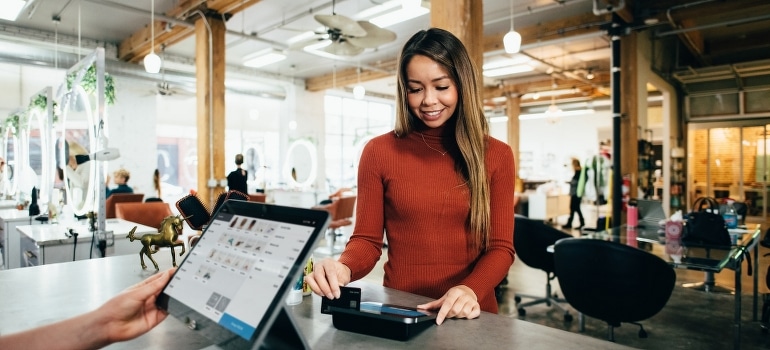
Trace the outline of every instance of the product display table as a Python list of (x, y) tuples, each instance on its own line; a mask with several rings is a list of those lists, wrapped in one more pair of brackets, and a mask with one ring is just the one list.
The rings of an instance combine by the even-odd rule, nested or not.
[[(0, 306), (3, 316), (0, 320), (0, 335), (16, 332), (68, 318), (94, 309), (125, 288), (146, 278), (154, 273), (154, 269), (142, 270), (135, 256), (116, 256), (110, 257), (4, 271), (0, 271)], [(305, 296), (301, 304), (286, 307), (312, 349), (462, 349), (485, 348), (526, 349), (537, 348), (548, 349), (571, 348), (600, 349), (629, 349), (621, 345), (500, 315), (485, 313), (475, 320), (447, 320), (443, 325), (428, 328), (410, 340), (403, 342), (336, 330), (333, 326), (331, 316), (320, 313), (320, 296)], [(107, 349), (198, 349), (208, 346), (204, 338), (173, 317), (169, 317), (157, 327), (146, 334), (130, 341), (110, 345)], [(360, 281), (353, 284), (362, 288), (362, 299), (411, 305), (429, 300), (423, 297), (382, 287), (377, 284)], [(162, 271), (171, 267), (170, 257), (165, 254), (155, 254)]]
[[(21, 253), (24, 260), (22, 267), (59, 263), (101, 257), (100, 253), (96, 246), (92, 247), (92, 235), (85, 221), (67, 223), (17, 226), (21, 241)], [(128, 233), (133, 227), (137, 227), (135, 234), (138, 238), (147, 233), (157, 233), (157, 229), (121, 219), (106, 219), (106, 231), (112, 231), (115, 240), (109, 240), (105, 252), (107, 256), (120, 255), (134, 255), (135, 259), (142, 247), (138, 241), (131, 242), (126, 237)], [(70, 229), (78, 233), (77, 244), (74, 237), (69, 237), (65, 234)], [(159, 252), (158, 256), (165, 252)]]

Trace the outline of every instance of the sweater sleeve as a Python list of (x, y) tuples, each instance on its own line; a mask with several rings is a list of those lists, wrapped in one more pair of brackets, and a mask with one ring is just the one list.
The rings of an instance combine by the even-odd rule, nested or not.
[(491, 222), (491, 229), (488, 247), (481, 255), (471, 274), (466, 277), (462, 283), (472, 289), (480, 300), (495, 297), (486, 294), (491, 293), (507, 274), (514, 260), (513, 238), (514, 232), (514, 204), (515, 182), (515, 168), (513, 155), (509, 145), (493, 139), (487, 152), (486, 163), (489, 170)]
[(372, 140), (365, 146), (360, 159), (358, 171), (358, 186), (356, 206), (356, 217), (354, 231), (341, 256), (339, 261), (349, 267), (351, 271), (351, 282), (365, 277), (376, 265), (382, 254), (382, 250), (384, 231), (384, 183), (379, 168), (381, 164), (378, 160), (378, 155), (382, 150), (382, 146), (378, 148), (376, 140)]

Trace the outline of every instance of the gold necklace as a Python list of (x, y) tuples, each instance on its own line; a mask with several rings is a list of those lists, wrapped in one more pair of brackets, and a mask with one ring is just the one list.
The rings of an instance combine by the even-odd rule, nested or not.
[(443, 151), (445, 152), (439, 151), (440, 150), (434, 148), (427, 143), (424, 138), (424, 136), (422, 132), (419, 132), (421, 136), (423, 141), (426, 145), (426, 146), (435, 151), (439, 153), (443, 156), (445, 156), (448, 151)]

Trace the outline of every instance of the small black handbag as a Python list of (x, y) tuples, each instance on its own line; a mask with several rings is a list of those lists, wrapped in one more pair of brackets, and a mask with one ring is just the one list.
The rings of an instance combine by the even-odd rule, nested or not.
[(719, 204), (714, 198), (708, 197), (702, 197), (697, 199), (693, 207), (693, 211), (686, 215), (686, 228), (682, 239), (683, 243), (697, 244), (702, 245), (731, 246), (731, 240), (724, 218), (719, 213)]

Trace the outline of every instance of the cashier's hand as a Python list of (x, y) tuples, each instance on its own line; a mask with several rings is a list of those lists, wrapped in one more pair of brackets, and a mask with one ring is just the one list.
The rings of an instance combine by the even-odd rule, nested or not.
[(108, 301), (95, 311), (102, 323), (102, 328), (110, 343), (132, 339), (146, 333), (157, 325), (167, 317), (167, 313), (156, 306), (156, 299), (175, 271), (175, 267), (166, 271), (154, 275), (135, 285), (130, 287)]
[(345, 265), (331, 258), (326, 258), (313, 266), (313, 272), (305, 277), (305, 281), (309, 285), (313, 292), (321, 296), (325, 296), (330, 299), (334, 299), (339, 298), (341, 293), (340, 286), (344, 286), (351, 282), (351, 270)]
[(475, 293), (468, 287), (464, 285), (458, 285), (448, 290), (440, 299), (424, 304), (418, 305), (417, 308), (432, 310), (439, 309), (436, 320), (436, 324), (441, 325), (446, 318), (462, 318), (471, 319), (479, 317), (481, 310)]

